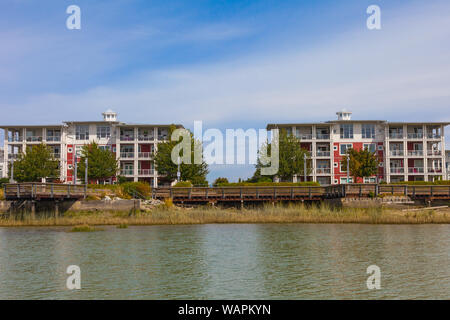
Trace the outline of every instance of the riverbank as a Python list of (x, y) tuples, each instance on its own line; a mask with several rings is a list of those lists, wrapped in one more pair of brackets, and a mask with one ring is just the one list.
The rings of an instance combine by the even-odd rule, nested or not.
[(255, 223), (350, 223), (373, 224), (450, 224), (450, 208), (444, 208), (433, 210), (403, 211), (399, 209), (380, 208), (332, 208), (325, 205), (319, 206), (290, 205), (286, 206), (267, 205), (261, 208), (247, 209), (205, 207), (191, 208), (167, 207), (163, 206), (147, 211), (132, 212), (128, 211), (104, 212), (93, 211), (79, 212), (66, 212), (56, 219), (52, 214), (38, 216), (33, 220), (26, 216), (22, 218), (4, 216), (0, 218), (0, 226), (4, 227), (21, 226), (55, 226), (100, 225), (171, 225), (196, 224)]

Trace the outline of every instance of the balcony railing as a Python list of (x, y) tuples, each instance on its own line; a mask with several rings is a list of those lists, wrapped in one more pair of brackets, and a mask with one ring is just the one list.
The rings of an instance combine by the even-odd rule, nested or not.
[(317, 157), (329, 157), (330, 155), (330, 151), (317, 151), (316, 154)]
[(154, 169), (141, 169), (138, 171), (138, 175), (141, 176), (146, 176), (153, 175), (154, 173)]
[(316, 134), (316, 139), (321, 140), (329, 140), (330, 138), (330, 134)]
[(153, 156), (153, 152), (139, 152), (138, 154), (138, 158), (151, 158)]
[(315, 169), (316, 173), (317, 174), (331, 174), (331, 168), (317, 168)]
[(133, 176), (134, 174), (134, 170), (132, 169), (122, 169), (121, 171), (121, 175), (126, 176)]
[(8, 159), (16, 159), (20, 156), (19, 155), (18, 153), (13, 154), (12, 153), (8, 154)]
[(26, 139), (27, 142), (41, 142), (42, 140), (42, 136), (27, 136)]
[(408, 156), (423, 156), (424, 153), (423, 150), (408, 150)]
[(158, 135), (158, 140), (164, 141), (168, 139), (168, 135), (166, 134), (162, 134), (164, 135)]
[(409, 167), (408, 169), (408, 173), (424, 173), (424, 168), (422, 167)]
[(428, 132), (427, 138), (432, 139), (441, 139), (441, 134), (429, 133)]
[(404, 156), (404, 151), (402, 150), (392, 150), (389, 152), (390, 156), (396, 157), (394, 156)]
[(134, 158), (134, 152), (121, 152), (120, 155), (121, 158)]
[(428, 156), (442, 156), (442, 151), (438, 150), (428, 150), (427, 153)]
[(408, 136), (407, 134), (408, 139), (422, 139), (423, 137), (423, 133), (408, 133)]
[(430, 166), (427, 170), (428, 173), (442, 173), (442, 168), (430, 168)]
[(23, 137), (21, 136), (19, 137), (8, 137), (8, 142), (21, 142), (23, 141)]
[(390, 173), (393, 174), (403, 174), (404, 172), (404, 168), (402, 167), (391, 167), (390, 169)]
[(300, 133), (296, 134), (296, 137), (301, 140), (311, 140), (312, 138), (312, 134), (305, 134)]
[(134, 135), (121, 135), (120, 137), (120, 141), (134, 141), (135, 139)]
[(52, 153), (53, 158), (56, 159), (60, 159), (61, 155), (60, 153)]
[(393, 133), (389, 133), (389, 138), (392, 139), (403, 139), (403, 133), (401, 132), (391, 132)]
[(152, 141), (154, 140), (154, 136), (152, 135), (153, 136), (147, 135), (139, 135), (138, 138), (139, 141)]
[(61, 141), (61, 137), (59, 136), (47, 136), (46, 139), (47, 142), (59, 142)]

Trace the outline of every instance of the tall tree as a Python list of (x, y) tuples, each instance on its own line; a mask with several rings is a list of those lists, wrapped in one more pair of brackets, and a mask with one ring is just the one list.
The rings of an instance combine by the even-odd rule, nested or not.
[(357, 178), (369, 177), (377, 174), (378, 166), (379, 162), (375, 152), (372, 152), (366, 148), (360, 150), (350, 149), (347, 152), (348, 157), (343, 161), (343, 165), (347, 166), (347, 162), (349, 158), (349, 166), (350, 174), (354, 177), (356, 182)]
[(14, 179), (20, 182), (38, 182), (44, 178), (59, 178), (60, 174), (59, 169), (59, 161), (54, 159), (51, 148), (43, 144), (39, 144), (32, 147), (27, 147), (25, 154), (21, 153), (16, 161), (14, 161)]
[[(202, 158), (201, 164), (194, 164), (194, 154), (195, 150), (201, 147), (200, 142), (195, 140), (192, 133), (190, 133), (191, 153), (190, 157), (191, 159), (191, 164), (183, 163), (180, 164), (181, 181), (190, 181), (194, 185), (208, 185), (206, 178), (208, 171), (208, 166)], [(166, 176), (171, 181), (177, 179), (178, 163), (172, 161), (172, 151), (179, 142), (170, 140), (158, 144), (158, 149), (154, 159), (156, 168), (159, 174)], [(174, 125), (169, 128), (169, 137), (171, 137), (174, 130), (176, 129)]]
[[(311, 167), (310, 153), (308, 150), (301, 148), (300, 140), (292, 134), (288, 134), (285, 129), (281, 129), (279, 133), (279, 165), (278, 174), (269, 177), (272, 179), (277, 175), (282, 181), (291, 180), (291, 182), (294, 175), (303, 176), (305, 172), (305, 155), (306, 157), (306, 173), (308, 176), (311, 172)], [(263, 154), (270, 154), (271, 150), (271, 143), (266, 143), (261, 147), (257, 161), (256, 170), (253, 176), (249, 181), (256, 182), (267, 181), (269, 176), (261, 176), (261, 168), (266, 166), (262, 164), (261, 158)]]
[(83, 146), (80, 161), (77, 165), (77, 176), (84, 181), (85, 179), (85, 165), (86, 157), (88, 160), (88, 180), (99, 180), (104, 181), (116, 176), (119, 169), (119, 164), (114, 154), (110, 150), (104, 149), (99, 148), (98, 143), (92, 142)]

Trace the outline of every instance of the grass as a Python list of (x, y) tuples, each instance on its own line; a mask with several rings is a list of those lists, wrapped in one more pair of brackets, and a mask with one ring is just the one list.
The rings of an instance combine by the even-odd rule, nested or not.
[(74, 226), (71, 230), (71, 232), (89, 232), (102, 231), (102, 229), (101, 229), (87, 225), (80, 225), (78, 226)]
[(122, 223), (116, 226), (118, 227), (116, 228), (120, 229), (124, 229), (128, 228), (128, 224), (124, 223)]
[(450, 209), (429, 210), (405, 212), (397, 209), (378, 208), (350, 208), (334, 209), (326, 205), (316, 206), (308, 206), (297, 204), (289, 205), (267, 205), (261, 208), (249, 209), (242, 210), (234, 208), (227, 209), (211, 207), (186, 208), (182, 209), (175, 207), (162, 206), (147, 212), (138, 212), (134, 214), (127, 212), (66, 212), (63, 216), (56, 219), (50, 216), (39, 218), (35, 220), (26, 219), (0, 218), (0, 226), (83, 226), (114, 225), (124, 227), (130, 225), (165, 225), (188, 224), (237, 223), (352, 223), (375, 224), (429, 224), (433, 223), (442, 224), (450, 223)]

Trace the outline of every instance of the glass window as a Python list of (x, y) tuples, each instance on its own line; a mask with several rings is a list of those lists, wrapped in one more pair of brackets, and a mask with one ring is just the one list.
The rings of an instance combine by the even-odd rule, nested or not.
[(340, 155), (345, 155), (347, 152), (347, 150), (352, 148), (352, 144), (340, 144)]
[(362, 138), (370, 139), (374, 139), (375, 137), (375, 125), (373, 124), (363, 124), (362, 127)]
[(97, 138), (109, 138), (110, 136), (110, 127), (108, 126), (97, 126)]
[(341, 124), (340, 127), (340, 138), (343, 139), (352, 139), (353, 137), (353, 124)]
[(366, 149), (367, 149), (371, 152), (374, 153), (376, 150), (376, 144), (363, 144), (363, 148)]
[(89, 126), (87, 125), (77, 125), (76, 128), (76, 140), (89, 140)]

